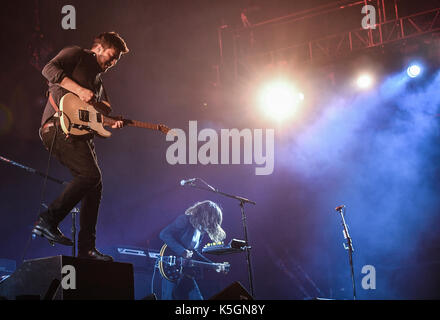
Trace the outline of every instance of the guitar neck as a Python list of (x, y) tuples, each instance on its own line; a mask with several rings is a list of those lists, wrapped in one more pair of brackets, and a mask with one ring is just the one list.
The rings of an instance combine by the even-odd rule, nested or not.
[(151, 129), (154, 130), (158, 130), (158, 126), (159, 125), (146, 122), (139, 121), (126, 119), (123, 119), (125, 125), (141, 128)]
[(124, 126), (130, 126), (155, 130), (159, 130), (159, 126), (156, 124), (140, 121), (128, 119), (121, 119), (114, 117), (109, 116), (105, 116), (105, 124), (108, 125), (112, 125), (117, 121), (122, 121), (124, 122)]
[(188, 260), (188, 263), (210, 267), (216, 267), (220, 264), (215, 263), (203, 262), (204, 261), (192, 260)]
[[(216, 267), (220, 265), (222, 265), (225, 263), (216, 263), (204, 262), (202, 261), (189, 259), (181, 258), (183, 260), (190, 264), (196, 265), (200, 265), (208, 267)], [(166, 257), (161, 257), (161, 261), (175, 260), (177, 258), (173, 256), (164, 256)], [(180, 259), (179, 257), (178, 259)]]

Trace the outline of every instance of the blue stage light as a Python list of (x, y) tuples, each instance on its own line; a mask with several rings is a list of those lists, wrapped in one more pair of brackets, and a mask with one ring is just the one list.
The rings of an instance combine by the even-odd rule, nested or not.
[(413, 64), (409, 66), (407, 70), (407, 73), (409, 77), (414, 78), (420, 75), (422, 70), (420, 66), (417, 64)]

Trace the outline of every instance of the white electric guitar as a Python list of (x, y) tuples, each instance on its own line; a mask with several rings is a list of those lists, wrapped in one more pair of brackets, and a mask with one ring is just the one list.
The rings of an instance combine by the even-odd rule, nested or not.
[(61, 110), (60, 123), (63, 131), (66, 135), (81, 136), (88, 134), (93, 133), (105, 138), (111, 137), (112, 133), (104, 128), (104, 126), (110, 126), (119, 121), (123, 121), (124, 126), (131, 126), (161, 131), (166, 134), (171, 129), (164, 125), (138, 121), (116, 117), (106, 116), (109, 110), (111, 110), (110, 106), (105, 102), (91, 103), (90, 104), (83, 101), (73, 93), (68, 93), (61, 98), (60, 103), (60, 112)]

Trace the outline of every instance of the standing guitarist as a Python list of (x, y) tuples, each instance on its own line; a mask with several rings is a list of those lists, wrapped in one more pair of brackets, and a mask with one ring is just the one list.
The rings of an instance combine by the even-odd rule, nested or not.
[[(199, 253), (199, 247), (204, 235), (207, 234), (212, 241), (217, 242), (222, 241), (226, 236), (225, 231), (221, 228), (222, 220), (222, 212), (219, 206), (215, 203), (208, 200), (198, 202), (186, 210), (184, 215), (180, 215), (176, 220), (161, 231), (160, 237), (171, 250), (178, 256), (189, 259), (203, 260), (207, 262), (212, 262)], [(204, 300), (195, 279), (196, 274), (183, 272), (182, 276), (174, 283), (164, 278), (162, 280), (162, 300)]]
[[(42, 74), (49, 82), (49, 98), (44, 111), (41, 124), (40, 135), (46, 149), (58, 159), (63, 165), (69, 169), (73, 177), (62, 193), (49, 205), (48, 210), (41, 213), (32, 231), (34, 234), (42, 236), (53, 242), (68, 246), (73, 246), (72, 240), (63, 235), (57, 226), (74, 207), (81, 200), (80, 231), (78, 237), (78, 256), (97, 260), (112, 261), (112, 257), (101, 253), (95, 248), (97, 217), (102, 193), (102, 185), (101, 172), (95, 151), (92, 134), (82, 137), (66, 136), (61, 129), (60, 125), (58, 109), (61, 97), (70, 92), (74, 93), (85, 102), (102, 102), (108, 114), (111, 110), (107, 95), (102, 83), (101, 75), (116, 64), (122, 55), (129, 51), (124, 40), (116, 32), (105, 32), (95, 38), (91, 50), (81, 48), (76, 46), (64, 48), (44, 67)], [(123, 121), (117, 121), (111, 128), (122, 128)]]

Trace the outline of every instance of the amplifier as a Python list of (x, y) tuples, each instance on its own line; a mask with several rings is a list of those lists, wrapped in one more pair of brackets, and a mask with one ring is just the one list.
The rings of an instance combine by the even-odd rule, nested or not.
[(135, 300), (147, 300), (152, 298), (152, 285), (155, 292), (161, 288), (157, 288), (157, 283), (160, 278), (159, 272), (156, 273), (154, 279), (154, 268), (156, 259), (159, 255), (159, 250), (152, 250), (148, 248), (126, 245), (117, 245), (103, 250), (101, 251), (111, 255), (115, 261), (133, 264), (134, 278), (134, 282)]

